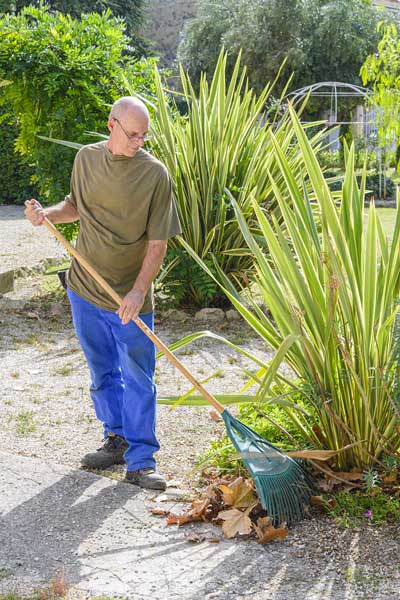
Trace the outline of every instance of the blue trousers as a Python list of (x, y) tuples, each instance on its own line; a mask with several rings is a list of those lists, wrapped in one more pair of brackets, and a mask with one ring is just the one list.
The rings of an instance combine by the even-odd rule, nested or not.
[[(90, 370), (91, 380), (90, 392), (97, 418), (103, 423), (105, 438), (110, 432), (123, 436), (130, 445), (124, 456), (129, 471), (155, 466), (153, 455), (160, 447), (155, 435), (156, 389), (154, 382), (155, 358), (155, 346), (133, 321), (123, 326), (119, 316), (113, 312), (98, 308), (68, 289), (67, 293), (70, 301), (74, 326)], [(139, 316), (153, 330), (153, 312)]]

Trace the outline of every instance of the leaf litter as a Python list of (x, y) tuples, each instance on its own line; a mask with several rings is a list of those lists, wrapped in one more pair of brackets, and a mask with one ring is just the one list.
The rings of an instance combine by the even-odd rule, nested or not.
[[(289, 534), (285, 522), (278, 527), (274, 527), (266, 512), (261, 506), (252, 480), (240, 476), (230, 480), (223, 478), (217, 478), (203, 491), (199, 497), (192, 501), (188, 509), (178, 514), (167, 510), (156, 508), (151, 509), (152, 514), (167, 517), (167, 525), (176, 525), (180, 526), (198, 521), (221, 524), (223, 533), (226, 538), (231, 539), (239, 536), (244, 537), (256, 537), (261, 545), (276, 540), (283, 540)], [(184, 538), (193, 543), (207, 541), (217, 543), (221, 539), (191, 532)]]

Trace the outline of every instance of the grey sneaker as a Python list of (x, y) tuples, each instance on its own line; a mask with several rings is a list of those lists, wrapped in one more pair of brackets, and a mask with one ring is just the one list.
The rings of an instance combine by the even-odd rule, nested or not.
[(127, 471), (125, 477), (124, 481), (128, 483), (134, 484), (147, 489), (161, 490), (165, 490), (167, 486), (166, 482), (163, 476), (155, 471), (155, 469), (151, 468), (145, 468), (140, 470), (132, 471)]
[(128, 444), (124, 437), (111, 433), (109, 433), (102, 446), (94, 452), (86, 454), (81, 460), (82, 467), (101, 469), (105, 469), (114, 464), (124, 464), (124, 453), (128, 448)]

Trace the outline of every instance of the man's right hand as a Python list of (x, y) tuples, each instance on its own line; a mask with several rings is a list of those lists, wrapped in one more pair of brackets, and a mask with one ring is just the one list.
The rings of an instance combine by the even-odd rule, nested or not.
[(25, 215), (32, 224), (32, 225), (37, 226), (42, 225), (46, 216), (45, 211), (39, 202), (35, 199), (31, 199), (24, 202), (26, 207), (24, 213)]

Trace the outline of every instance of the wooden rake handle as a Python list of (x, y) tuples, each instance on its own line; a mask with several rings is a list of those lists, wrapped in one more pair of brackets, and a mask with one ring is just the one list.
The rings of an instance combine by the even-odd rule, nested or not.
[[(193, 385), (210, 404), (221, 414), (224, 410), (224, 408), (213, 395), (208, 392), (202, 385), (186, 368), (180, 361), (143, 321), (139, 317), (132, 320), (155, 345), (171, 362)], [(84, 268), (92, 276), (105, 292), (120, 306), (122, 299), (111, 287), (78, 252), (63, 236), (46, 217), (43, 223), (53, 236), (57, 238), (60, 242), (68, 251)]]

